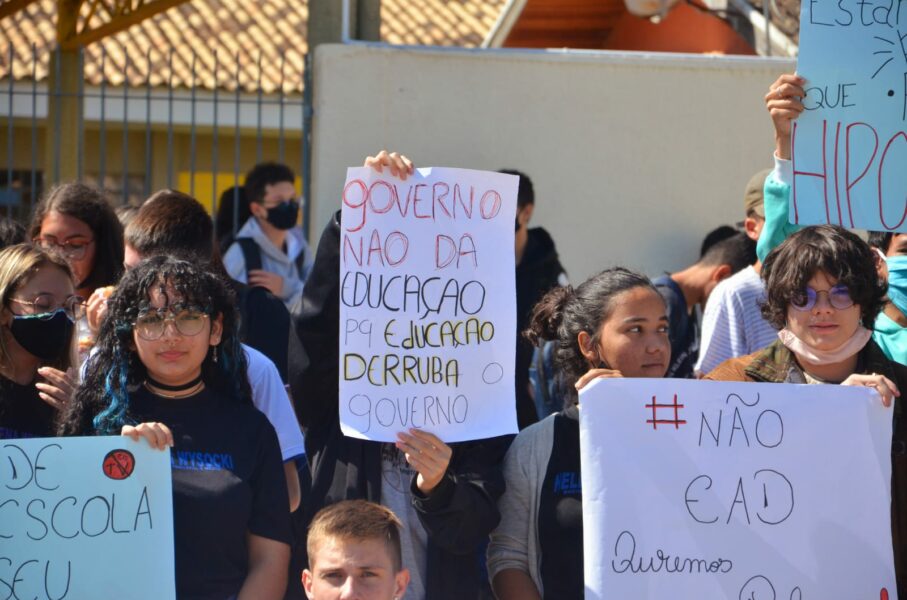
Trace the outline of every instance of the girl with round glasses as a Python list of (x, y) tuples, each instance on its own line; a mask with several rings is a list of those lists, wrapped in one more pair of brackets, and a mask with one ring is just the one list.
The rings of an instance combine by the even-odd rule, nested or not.
[(77, 293), (87, 300), (87, 318), (79, 320), (79, 348), (82, 360), (86, 358), (94, 339), (93, 327), (96, 332), (99, 323), (91, 318), (97, 314), (110, 291), (109, 286), (115, 285), (123, 270), (124, 247), (122, 226), (113, 209), (98, 189), (79, 183), (67, 183), (52, 188), (37, 205), (29, 228), (29, 235), (34, 244), (49, 252), (57, 254), (69, 263), (75, 282)]
[(83, 313), (82, 299), (74, 294), (72, 275), (66, 262), (57, 257), (27, 245), (14, 245), (0, 251), (0, 439), (53, 436), (59, 411), (69, 400), (73, 392), (74, 323)]
[(791, 236), (767, 255), (761, 274), (766, 286), (766, 299), (762, 307), (763, 315), (780, 330), (778, 341), (755, 354), (726, 361), (709, 374), (706, 380), (855, 385), (875, 387), (886, 407), (896, 400), (892, 449), (892, 535), (899, 595), (903, 597), (907, 592), (907, 514), (902, 500), (907, 496), (907, 424), (901, 416), (901, 390), (907, 389), (907, 368), (887, 358), (871, 336), (870, 330), (884, 304), (885, 287), (878, 274), (872, 252), (867, 244), (854, 234), (837, 226), (806, 227)]
[(827, 225), (806, 228), (791, 236), (769, 254), (764, 263), (761, 274), (766, 286), (766, 299), (762, 307), (763, 316), (779, 329), (778, 340), (767, 348), (752, 355), (728, 360), (707, 375), (707, 379), (738, 381), (772, 381), (792, 383), (830, 383), (876, 387), (887, 406), (898, 395), (901, 382), (907, 383), (907, 369), (887, 359), (871, 338), (871, 325), (884, 304), (885, 286), (879, 279), (871, 249), (856, 235), (839, 227)]
[(290, 526), (286, 484), (277, 437), (266, 417), (252, 406), (245, 358), (239, 342), (237, 313), (233, 296), (222, 279), (189, 262), (161, 256), (144, 261), (125, 275), (108, 301), (108, 307), (85, 378), (60, 430), (64, 435), (119, 434), (146, 439), (154, 448), (171, 449), (173, 487), (177, 593), (180, 598), (230, 599), (235, 598), (276, 599), (284, 597), (289, 557)]

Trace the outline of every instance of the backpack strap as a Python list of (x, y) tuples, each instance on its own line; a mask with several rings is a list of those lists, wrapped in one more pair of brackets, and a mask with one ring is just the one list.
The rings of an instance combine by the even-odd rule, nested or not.
[(295, 260), (296, 269), (300, 279), (303, 280), (305, 279), (305, 269), (306, 251), (302, 250), (304, 251), (299, 253)]
[(262, 269), (261, 249), (252, 238), (244, 237), (239, 237), (234, 241), (239, 245), (244, 257), (246, 272), (253, 270), (258, 270)]

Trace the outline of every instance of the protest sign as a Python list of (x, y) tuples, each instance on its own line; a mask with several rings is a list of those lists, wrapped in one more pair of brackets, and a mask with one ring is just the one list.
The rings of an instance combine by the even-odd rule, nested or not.
[(907, 98), (907, 15), (901, 2), (892, 0), (873, 2), (861, 0), (809, 0), (801, 3), (798, 73), (806, 79), (805, 112), (794, 122), (792, 133), (794, 176), (790, 199), (790, 222), (804, 225), (830, 223), (846, 227), (883, 231), (907, 231)]
[(702, 382), (677, 380), (603, 379), (581, 392), (580, 408), (586, 598), (799, 600), (821, 598), (880, 600), (896, 598), (890, 515), (892, 409), (883, 407), (877, 394), (868, 388), (840, 386)]
[(19, 439), (0, 442), (0, 598), (51, 600), (166, 600), (175, 598), (174, 555), (170, 453), (151, 449), (145, 442), (135, 442), (122, 436), (104, 437)]
[(340, 260), (340, 418), (343, 432), (350, 437), (393, 442), (398, 432), (416, 428), (432, 432), (448, 443), (516, 432), (514, 372), (516, 334), (514, 232), (518, 178), (511, 175), (459, 169), (437, 168), (419, 169), (405, 181), (367, 168), (350, 168), (343, 191)]

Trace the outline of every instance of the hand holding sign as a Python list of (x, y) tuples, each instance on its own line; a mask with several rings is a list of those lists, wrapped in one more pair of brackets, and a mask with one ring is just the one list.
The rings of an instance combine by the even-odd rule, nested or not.
[(386, 166), (389, 170), (390, 174), (395, 177), (399, 177), (402, 181), (406, 181), (407, 177), (413, 174), (414, 170), (414, 163), (405, 156), (396, 152), (389, 153), (384, 149), (375, 156), (370, 156), (366, 158), (363, 166), (373, 169), (379, 173), (383, 174)]
[(145, 422), (134, 426), (126, 425), (122, 427), (121, 435), (129, 437), (135, 441), (144, 438), (152, 448), (159, 450), (163, 450), (174, 446), (172, 431), (165, 424), (154, 422)]
[(806, 95), (803, 86), (806, 80), (795, 74), (783, 74), (770, 87), (765, 97), (766, 107), (771, 117), (775, 129), (776, 147), (775, 153), (779, 159), (791, 160), (791, 142), (792, 122), (799, 117), (804, 109), (802, 98)]
[(433, 434), (415, 429), (410, 429), (408, 434), (402, 432), (398, 433), (397, 448), (404, 452), (407, 461), (419, 474), (417, 478), (417, 488), (425, 495), (429, 495), (441, 481), (446, 473), (452, 457), (452, 449)]

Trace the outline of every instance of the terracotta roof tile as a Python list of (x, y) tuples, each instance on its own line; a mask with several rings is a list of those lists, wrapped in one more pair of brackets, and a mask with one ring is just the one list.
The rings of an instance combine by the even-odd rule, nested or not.
[[(193, 83), (192, 63), (196, 63), (195, 84), (202, 89), (235, 89), (237, 64), (240, 69), (240, 88), (251, 93), (259, 87), (259, 60), (263, 68), (260, 84), (264, 92), (276, 92), (281, 84), (286, 93), (302, 91), (304, 55), (307, 51), (305, 36), (308, 13), (306, 0), (193, 0), (155, 16), (124, 31), (87, 46), (85, 52), (85, 75), (87, 85), (99, 85), (103, 79), (116, 86), (126, 80), (133, 86), (145, 86), (150, 66), (152, 86), (166, 85), (170, 79), (169, 60), (173, 49), (173, 86), (189, 88)], [(462, 46), (477, 47), (488, 34), (507, 0), (382, 0), (381, 39), (392, 44)], [(15, 80), (32, 79), (32, 44), (36, 46), (39, 57), (37, 68), (37, 80), (46, 79), (50, 53), (55, 44), (56, 0), (39, 0), (18, 13), (0, 21), (0, 48), (14, 48), (12, 66), (7, 51), (0, 58), (0, 80), (11, 73)], [(103, 23), (104, 16), (95, 13), (91, 20), (93, 27)], [(282, 78), (279, 70), (283, 58), (286, 70)]]

